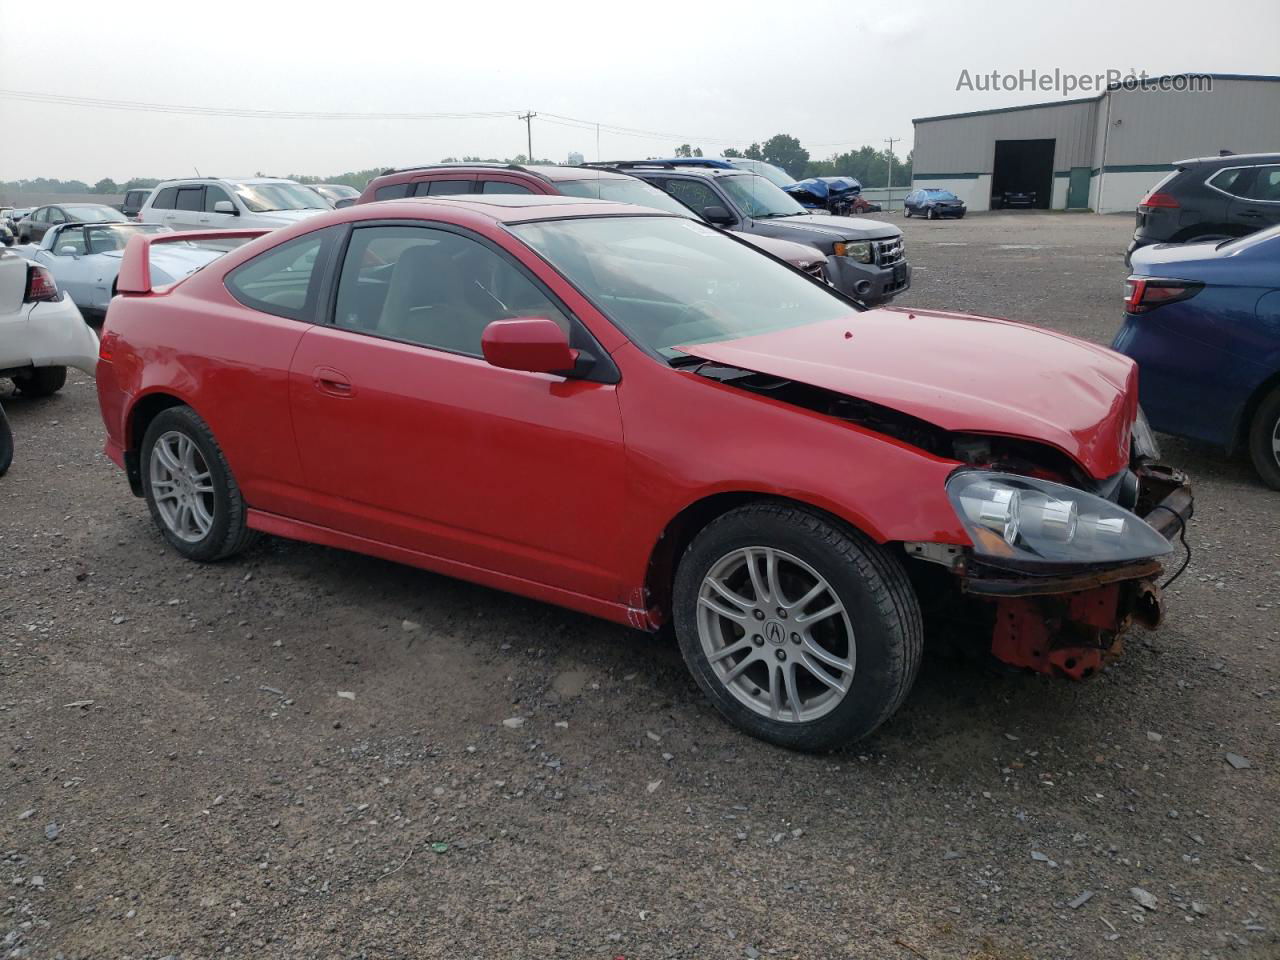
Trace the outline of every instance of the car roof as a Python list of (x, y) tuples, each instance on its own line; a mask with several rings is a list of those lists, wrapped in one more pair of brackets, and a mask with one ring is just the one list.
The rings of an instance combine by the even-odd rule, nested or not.
[(157, 188), (186, 184), (196, 184), (219, 183), (242, 184), (286, 183), (293, 184), (297, 182), (287, 178), (273, 177), (193, 177), (189, 178), (180, 178), (163, 181), (157, 185)]
[(1259, 163), (1273, 163), (1280, 162), (1280, 153), (1248, 153), (1244, 154), (1230, 154), (1190, 158), (1174, 162), (1174, 167), (1215, 164), (1224, 166), (1251, 165)]
[(569, 197), (558, 195), (514, 194), (470, 194), (453, 197), (420, 197), (381, 201), (345, 208), (349, 211), (357, 211), (376, 218), (379, 208), (384, 210), (392, 207), (415, 208), (432, 207), (450, 209), (462, 208), (504, 224), (512, 224), (537, 220), (617, 216), (655, 216), (682, 219), (679, 215), (644, 206), (587, 198)]
[[(586, 165), (518, 164), (493, 162), (452, 162), (448, 163), (427, 164), (386, 170), (375, 179), (404, 174), (414, 175), (439, 171), (452, 173), (481, 172), (505, 172), (531, 174), (551, 182), (586, 179), (589, 174), (600, 172), (600, 168), (590, 167)], [(604, 176), (623, 179), (626, 174), (605, 170)]]
[(710, 178), (760, 176), (753, 171), (734, 167), (729, 168), (701, 166), (693, 164), (675, 164), (660, 160), (650, 161), (623, 161), (603, 162), (599, 164), (584, 164), (586, 168), (612, 170), (619, 173), (634, 175), (642, 173), (666, 172), (672, 175)]

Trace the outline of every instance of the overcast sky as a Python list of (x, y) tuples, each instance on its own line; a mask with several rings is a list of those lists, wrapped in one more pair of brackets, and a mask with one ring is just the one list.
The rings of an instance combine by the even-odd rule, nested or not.
[[(911, 118), (1064, 98), (1060, 93), (956, 90), (961, 71), (1104, 71), (1278, 73), (1280, 6), (1275, 0), (1234, 0), (1221, 17), (1201, 0), (1166, 0), (1158, 5), (1109, 2), (1037, 3), (924, 0), (891, 4), (739, 2), (634, 4), (598, 2), (356, 3), (215, 2), (209, 3), (0, 0), (0, 89), (153, 103), (274, 111), (372, 113), (508, 111), (509, 116), (469, 120), (298, 120), (196, 116), (23, 102), (0, 95), (0, 179), (171, 176), (305, 173), (319, 175), (468, 154), (507, 156), (525, 152), (525, 124), (514, 117), (525, 109), (663, 134), (643, 137), (602, 132), (599, 150), (605, 159), (662, 155), (686, 140), (710, 154), (785, 131), (799, 138), (815, 157), (895, 136), (903, 157), (912, 142)], [(596, 132), (537, 117), (533, 122), (534, 155), (563, 161), (572, 149), (596, 159)]]

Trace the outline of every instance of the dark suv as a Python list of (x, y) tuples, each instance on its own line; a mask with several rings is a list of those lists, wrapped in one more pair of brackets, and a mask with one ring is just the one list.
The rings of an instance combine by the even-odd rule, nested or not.
[(909, 288), (911, 272), (905, 257), (902, 231), (894, 225), (870, 219), (812, 214), (792, 197), (766, 178), (744, 170), (681, 166), (659, 161), (626, 161), (603, 165), (638, 177), (670, 194), (708, 222), (734, 231), (813, 245), (826, 257), (826, 277), (837, 290), (869, 306), (883, 303)]
[(1215, 241), (1242, 236), (1280, 223), (1280, 153), (1229, 155), (1189, 159), (1176, 162), (1175, 170), (1158, 183), (1137, 207), (1135, 233), (1126, 255), (1126, 264), (1136, 248), (1152, 244)]

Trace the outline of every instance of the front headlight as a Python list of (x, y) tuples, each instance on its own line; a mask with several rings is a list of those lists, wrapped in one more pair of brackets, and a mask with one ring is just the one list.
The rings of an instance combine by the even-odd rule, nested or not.
[(1031, 564), (1111, 564), (1131, 562), (1165, 555), (1173, 550), (1169, 542), (1138, 516), (1100, 497), (1061, 484), (1017, 475), (965, 470), (954, 474), (947, 483), (947, 494), (970, 537), (977, 555)]
[(1140, 406), (1131, 430), (1133, 453), (1138, 459), (1155, 460), (1160, 459), (1160, 450), (1152, 430)]
[(873, 253), (872, 244), (868, 241), (851, 241), (847, 242), (838, 242), (834, 244), (834, 252), (836, 256), (845, 257), (861, 263), (871, 263), (873, 259)]

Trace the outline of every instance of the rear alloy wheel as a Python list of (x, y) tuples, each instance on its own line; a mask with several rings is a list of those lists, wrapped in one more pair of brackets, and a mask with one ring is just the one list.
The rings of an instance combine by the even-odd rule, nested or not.
[(246, 506), (223, 455), (207, 425), (192, 409), (180, 406), (164, 410), (149, 424), (141, 449), (142, 487), (153, 518), (165, 539), (182, 555), (198, 561), (217, 561), (241, 551), (254, 538), (246, 523)]
[(1250, 425), (1249, 438), (1249, 451), (1256, 469), (1265, 483), (1274, 489), (1280, 490), (1280, 387), (1276, 387), (1264, 398), (1256, 410)]
[(688, 548), (677, 572), (674, 595), (675, 626), (684, 658), (699, 684), (726, 717), (753, 736), (790, 748), (819, 751), (847, 743), (869, 734), (898, 708), (914, 680), (922, 644), (922, 629), (916, 597), (899, 563), (875, 544), (816, 514), (782, 504), (762, 503), (734, 510), (706, 527)]
[(46, 397), (55, 393), (64, 386), (67, 376), (67, 369), (64, 365), (39, 368), (13, 376), (13, 381), (18, 392), (28, 397)]

